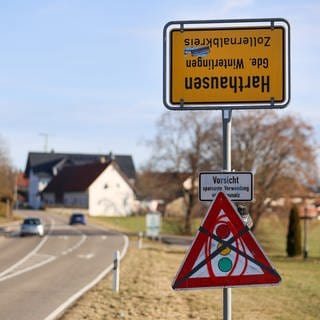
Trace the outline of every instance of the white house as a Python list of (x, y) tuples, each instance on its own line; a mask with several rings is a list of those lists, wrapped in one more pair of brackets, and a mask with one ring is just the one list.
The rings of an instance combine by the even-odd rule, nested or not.
[(83, 208), (87, 208), (91, 216), (129, 216), (132, 212), (136, 197), (134, 188), (129, 180), (121, 170), (115, 161), (111, 161), (107, 163), (94, 163), (76, 166), (66, 166), (54, 177), (43, 191), (42, 196), (44, 204), (50, 206), (54, 206), (58, 205), (66, 207)]
[(40, 192), (42, 192), (47, 185), (51, 179), (51, 177), (47, 175), (44, 174), (38, 175), (32, 170), (30, 170), (29, 177), (28, 199), (28, 201), (29, 205), (33, 208), (38, 209), (42, 206)]
[[(26, 167), (24, 175), (29, 178), (28, 197), (28, 203), (32, 208), (37, 209), (42, 206), (41, 193), (53, 178), (64, 168), (70, 166), (75, 166), (98, 162), (107, 163), (114, 160), (131, 184), (135, 184), (135, 170), (133, 160), (130, 155), (113, 155), (112, 153), (106, 154), (84, 154), (62, 153), (58, 153), (51, 151), (53, 152), (29, 152)], [(78, 199), (77, 201), (83, 201), (84, 206), (86, 202), (82, 197), (82, 200)]]
[(116, 166), (111, 164), (98, 176), (88, 188), (89, 204), (89, 214), (93, 216), (127, 216), (132, 213), (135, 200), (135, 192), (129, 182), (119, 170)]

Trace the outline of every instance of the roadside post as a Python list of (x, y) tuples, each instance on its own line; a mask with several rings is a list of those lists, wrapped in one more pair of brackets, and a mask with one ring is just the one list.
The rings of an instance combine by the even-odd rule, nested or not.
[[(163, 103), (168, 110), (222, 110), (223, 148), (223, 161), (221, 174), (225, 175), (224, 180), (217, 177), (218, 173), (211, 172), (213, 184), (204, 186), (200, 172), (199, 181), (199, 199), (205, 201), (213, 201), (173, 282), (172, 289), (179, 290), (202, 288), (223, 288), (223, 320), (232, 320), (232, 302), (231, 287), (255, 285), (276, 285), (280, 283), (281, 278), (263, 252), (247, 225), (243, 221), (237, 209), (231, 201), (253, 201), (253, 187), (252, 180), (244, 187), (239, 173), (233, 173), (231, 165), (231, 127), (233, 110), (266, 109), (285, 108), (290, 102), (290, 27), (288, 22), (281, 18), (261, 19), (180, 21), (171, 21), (164, 26), (163, 35)], [(238, 249), (239, 246), (248, 249), (250, 254)], [(202, 173), (206, 179), (211, 173)], [(231, 190), (236, 191), (227, 194)]]
[(305, 207), (304, 212), (305, 216), (304, 217), (304, 259), (307, 259), (308, 257), (308, 221), (307, 223), (308, 215), (308, 209), (309, 208)]
[(114, 254), (113, 272), (113, 291), (115, 292), (119, 292), (120, 274), (120, 253), (118, 249)]
[(304, 239), (303, 244), (304, 242), (303, 251), (303, 255), (304, 259), (307, 259), (308, 257), (308, 219), (310, 219), (310, 217), (308, 215), (308, 208), (306, 205), (304, 208), (304, 214), (303, 218), (304, 222)]
[(138, 235), (138, 249), (142, 249), (143, 245), (143, 232), (139, 232)]

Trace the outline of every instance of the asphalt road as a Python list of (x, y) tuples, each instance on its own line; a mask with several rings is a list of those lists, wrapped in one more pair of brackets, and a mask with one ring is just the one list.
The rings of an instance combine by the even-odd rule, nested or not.
[(69, 305), (96, 283), (105, 275), (112, 270), (115, 250), (120, 250), (121, 256), (125, 254), (128, 244), (127, 238), (119, 234), (92, 225), (80, 226), (68, 226), (68, 216), (53, 215), (43, 211), (17, 211), (22, 216), (39, 216), (45, 224), (45, 237), (19, 237), (19, 224), (13, 224), (0, 228), (0, 319), (11, 320), (54, 320)]

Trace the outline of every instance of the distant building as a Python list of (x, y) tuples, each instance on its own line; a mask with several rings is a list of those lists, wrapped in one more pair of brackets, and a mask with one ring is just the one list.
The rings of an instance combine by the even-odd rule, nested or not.
[(76, 166), (93, 163), (108, 163), (113, 159), (130, 183), (134, 185), (136, 178), (136, 173), (132, 157), (128, 155), (98, 154), (80, 154), (66, 153), (44, 152), (30, 152), (28, 155), (26, 167), (24, 174), (29, 179), (28, 198), (29, 206), (38, 210), (42, 205), (41, 198), (41, 193), (53, 178), (64, 168), (70, 166)]
[(17, 174), (16, 179), (16, 184), (17, 192), (16, 197), (17, 205), (20, 206), (21, 206), (27, 203), (28, 199), (29, 180), (25, 177), (23, 172), (21, 171), (20, 170)]
[(59, 206), (75, 208), (82, 208), (89, 209), (89, 214), (93, 216), (126, 216), (130, 215), (136, 198), (134, 188), (130, 182), (113, 159), (107, 163), (93, 163), (75, 166), (66, 166), (52, 179), (42, 192), (43, 204), (50, 206)]
[(320, 215), (319, 208), (318, 208), (314, 205), (310, 204), (312, 205), (300, 205), (299, 208), (299, 217), (302, 218), (315, 219), (319, 217)]

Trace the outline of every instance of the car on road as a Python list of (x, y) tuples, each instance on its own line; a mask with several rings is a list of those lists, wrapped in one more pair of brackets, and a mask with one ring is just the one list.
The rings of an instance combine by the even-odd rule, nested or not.
[(20, 228), (20, 236), (31, 235), (37, 235), (42, 237), (44, 234), (44, 227), (42, 222), (40, 218), (36, 217), (28, 217), (23, 220), (23, 221)]
[(76, 213), (72, 213), (70, 217), (69, 224), (70, 225), (79, 224), (86, 225), (86, 218), (84, 214), (82, 213), (78, 213), (78, 212)]

